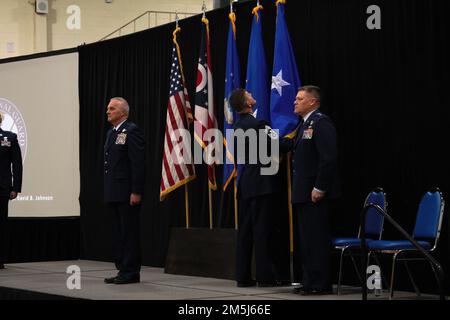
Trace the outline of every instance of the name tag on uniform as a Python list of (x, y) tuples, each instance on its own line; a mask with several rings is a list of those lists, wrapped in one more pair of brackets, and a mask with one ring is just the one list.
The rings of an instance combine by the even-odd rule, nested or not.
[(4, 137), (3, 141), (2, 139), (1, 142), (1, 146), (4, 147), (11, 147), (11, 141), (9, 141), (8, 142), (7, 137)]
[(119, 135), (118, 133), (115, 144), (124, 145), (126, 141), (127, 134), (125, 133), (120, 133)]
[(306, 129), (303, 133), (302, 138), (303, 139), (312, 139), (313, 135), (313, 129), (311, 128)]

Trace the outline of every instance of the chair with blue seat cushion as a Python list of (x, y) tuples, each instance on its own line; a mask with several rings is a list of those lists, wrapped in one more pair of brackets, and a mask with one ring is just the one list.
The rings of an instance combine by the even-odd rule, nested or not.
[[(441, 227), (445, 203), (442, 194), (438, 188), (434, 189), (425, 193), (422, 198), (418, 209), (412, 238), (424, 249), (430, 252), (434, 251), (437, 246), (440, 234)], [(417, 294), (420, 295), (420, 292), (415, 282), (407, 262), (410, 261), (427, 260), (418, 254), (419, 252), (413, 244), (407, 240), (378, 240), (368, 242), (369, 260), (371, 255), (382, 254), (393, 254), (390, 289), (390, 299), (393, 299), (394, 289), (394, 280), (396, 261), (403, 261), (410, 280)], [(439, 280), (434, 267), (430, 262), (431, 267), (437, 281)]]
[[(359, 228), (358, 235), (357, 237), (349, 238), (336, 238), (332, 239), (332, 247), (340, 253), (339, 271), (337, 291), (338, 295), (341, 294), (341, 287), (343, 272), (343, 261), (346, 254), (350, 257), (360, 282), (363, 283), (354, 258), (352, 253), (352, 249), (359, 249), (361, 244), (360, 233), (361, 228)], [(381, 239), (383, 228), (384, 216), (379, 214), (374, 208), (369, 208), (365, 220), (366, 240), (367, 243), (371, 241)], [(371, 203), (379, 206), (385, 211), (387, 207), (386, 196), (382, 188), (376, 188), (369, 193), (365, 200), (364, 205), (365, 206)]]

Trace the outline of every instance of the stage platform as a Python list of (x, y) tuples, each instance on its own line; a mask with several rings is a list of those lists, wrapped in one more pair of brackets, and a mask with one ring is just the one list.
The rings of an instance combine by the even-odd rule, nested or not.
[[(10, 264), (6, 264), (6, 268), (0, 271), (0, 298), (5, 299), (80, 299), (103, 300), (361, 300), (360, 288), (345, 287), (342, 295), (304, 296), (292, 293), (293, 286), (262, 288), (258, 287), (244, 288), (236, 288), (236, 281), (202, 277), (184, 276), (164, 273), (164, 268), (142, 267), (140, 283), (123, 285), (105, 284), (103, 278), (114, 276), (116, 272), (113, 263), (83, 260), (62, 261)], [(67, 267), (77, 265), (81, 270), (81, 289), (68, 289), (66, 283), (70, 274), (66, 273)], [(407, 292), (396, 292), (395, 299), (401, 300), (422, 299), (437, 299), (437, 296), (425, 295), (418, 297), (413, 293)], [(369, 294), (369, 299), (387, 299), (387, 291), (377, 298), (373, 294)]]

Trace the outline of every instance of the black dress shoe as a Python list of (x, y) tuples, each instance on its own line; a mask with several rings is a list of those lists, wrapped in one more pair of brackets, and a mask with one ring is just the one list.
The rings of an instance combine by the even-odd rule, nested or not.
[(116, 277), (112, 277), (106, 278), (105, 277), (104, 282), (108, 284), (113, 284), (115, 280), (118, 276), (114, 276)]
[(115, 284), (124, 284), (139, 283), (140, 281), (140, 277), (138, 276), (128, 278), (120, 276), (119, 276), (115, 278), (114, 283)]
[(300, 294), (304, 291), (305, 291), (304, 287), (301, 285), (299, 286), (294, 288), (293, 291), (294, 294)]
[(248, 281), (237, 281), (237, 287), (251, 287), (256, 285), (256, 281), (252, 280)]

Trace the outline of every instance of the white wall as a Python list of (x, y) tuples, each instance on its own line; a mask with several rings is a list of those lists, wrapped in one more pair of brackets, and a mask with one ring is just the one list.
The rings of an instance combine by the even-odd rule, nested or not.
[[(33, 35), (34, 31), (33, 10), (31, 5), (25, 0), (0, 0), (0, 58), (18, 55), (18, 53), (23, 54), (33, 53), (34, 51)], [(13, 52), (7, 53), (7, 45), (9, 42), (12, 47)]]
[[(34, 0), (0, 0), (0, 59), (3, 58), (45, 51), (55, 50), (77, 46), (82, 43), (89, 43), (97, 41), (116, 29), (127, 23), (146, 11), (190, 12), (195, 13), (201, 12), (202, 0), (112, 0), (112, 3), (107, 3), (103, 0), (48, 0), (50, 9), (47, 15), (36, 14), (34, 8)], [(70, 5), (77, 5), (80, 9), (80, 17), (81, 25), (80, 29), (69, 30), (65, 24), (71, 15), (67, 10)], [(137, 21), (136, 26), (130, 25), (121, 35), (148, 28), (148, 16)], [(174, 16), (159, 14), (156, 22), (154, 15), (150, 16), (150, 27), (174, 20)], [(206, 0), (207, 10), (213, 10), (213, 0)], [(11, 52), (7, 52), (8, 46)]]

